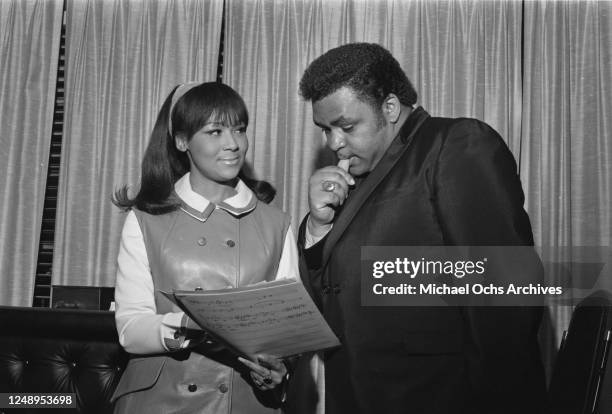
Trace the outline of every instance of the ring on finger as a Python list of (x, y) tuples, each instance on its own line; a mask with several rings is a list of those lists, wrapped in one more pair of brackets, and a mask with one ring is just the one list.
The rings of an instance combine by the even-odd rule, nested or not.
[(269, 370), (267, 375), (263, 378), (263, 382), (268, 385), (272, 384), (273, 381), (272, 380), (271, 371)]
[(323, 190), (327, 192), (332, 192), (334, 191), (336, 187), (336, 182), (326, 180), (321, 183), (322, 187)]

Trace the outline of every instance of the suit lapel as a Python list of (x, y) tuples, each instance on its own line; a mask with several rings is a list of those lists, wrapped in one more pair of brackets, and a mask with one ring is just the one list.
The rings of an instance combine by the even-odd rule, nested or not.
[(429, 118), (429, 114), (420, 106), (412, 112), (387, 150), (385, 154), (373, 170), (358, 186), (351, 194), (334, 222), (333, 226), (326, 239), (323, 251), (322, 265), (325, 267), (329, 259), (334, 247), (364, 203), (381, 182), (389, 173), (394, 166), (409, 147), (414, 136), (425, 120)]

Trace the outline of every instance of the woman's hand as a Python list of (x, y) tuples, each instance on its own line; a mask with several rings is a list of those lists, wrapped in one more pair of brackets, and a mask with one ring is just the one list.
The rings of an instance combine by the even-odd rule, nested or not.
[(257, 363), (240, 357), (239, 356), (238, 360), (251, 369), (250, 375), (255, 385), (262, 390), (271, 390), (281, 384), (287, 373), (286, 367), (282, 360), (274, 356), (266, 354), (259, 354), (255, 355)]

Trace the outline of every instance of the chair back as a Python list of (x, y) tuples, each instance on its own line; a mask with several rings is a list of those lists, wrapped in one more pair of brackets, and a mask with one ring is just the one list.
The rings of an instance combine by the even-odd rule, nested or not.
[(609, 292), (598, 291), (581, 301), (573, 312), (569, 327), (564, 336), (555, 363), (548, 393), (548, 412), (558, 414), (612, 414), (612, 364), (607, 364), (610, 350), (612, 323), (612, 296)]

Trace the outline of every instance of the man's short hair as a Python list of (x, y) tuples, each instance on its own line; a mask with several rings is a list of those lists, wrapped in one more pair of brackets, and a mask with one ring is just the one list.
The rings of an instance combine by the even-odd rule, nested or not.
[(351, 88), (361, 100), (372, 105), (376, 110), (380, 109), (386, 97), (391, 93), (395, 94), (403, 105), (411, 106), (415, 104), (417, 97), (416, 91), (397, 61), (388, 50), (377, 44), (367, 43), (350, 43), (335, 48), (328, 51), (313, 61), (305, 71), (300, 82), (300, 94), (305, 100), (316, 102), (345, 86)]

